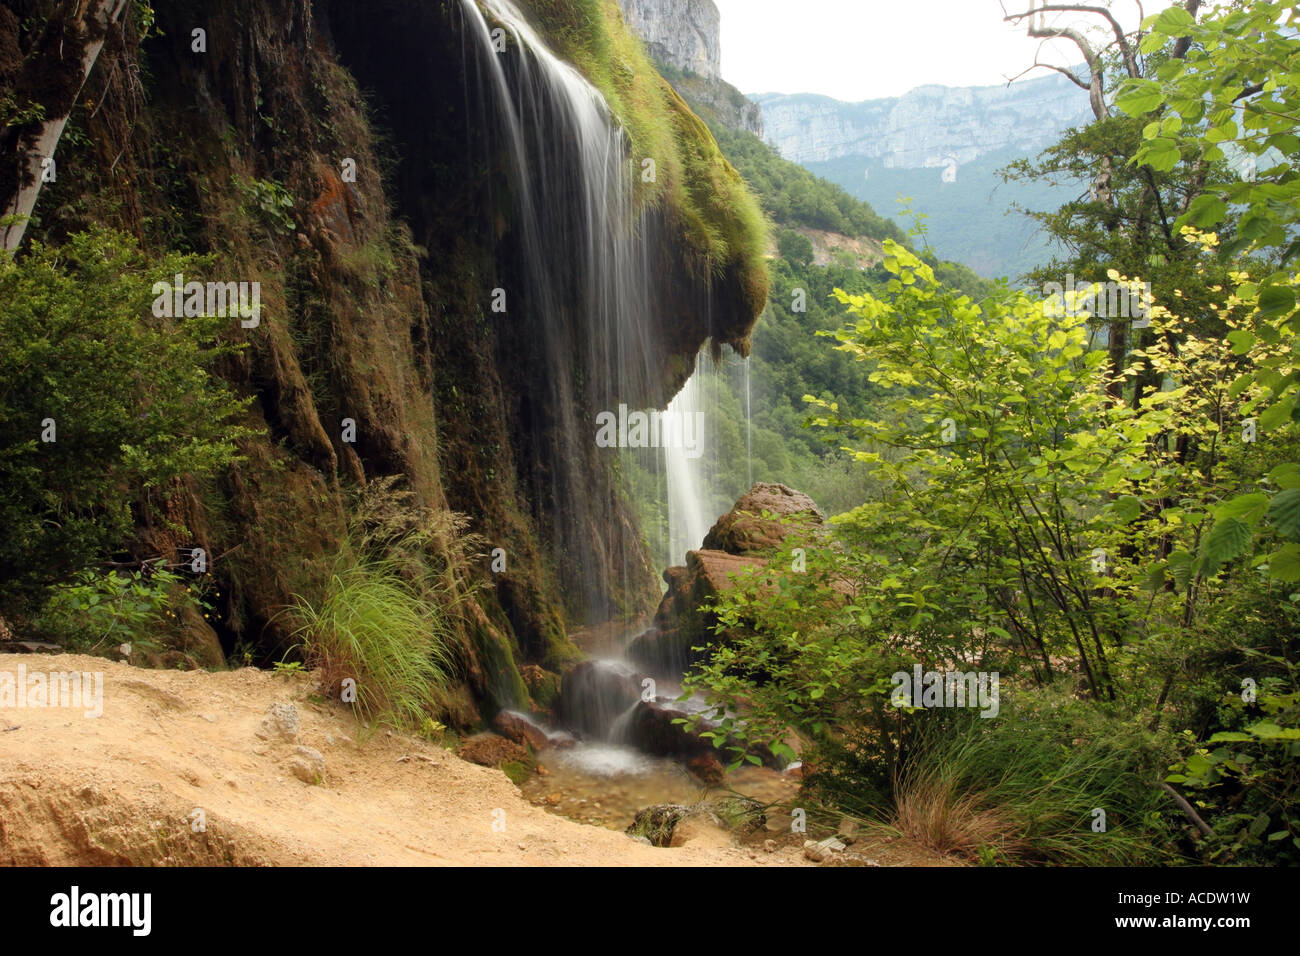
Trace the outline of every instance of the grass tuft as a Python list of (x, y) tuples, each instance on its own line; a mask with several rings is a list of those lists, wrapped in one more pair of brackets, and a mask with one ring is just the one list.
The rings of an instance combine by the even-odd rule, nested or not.
[(421, 596), (400, 574), (394, 562), (374, 559), (358, 560), (345, 556), (331, 577), (323, 597), (317, 605), (296, 596), (290, 612), (300, 623), (292, 633), (301, 642), (304, 659), (320, 672), (322, 683), (338, 700), (346, 677), (356, 681), (356, 709), (363, 719), (386, 721), (403, 728), (419, 728), (439, 706), (455, 666), (453, 626), (442, 608)]

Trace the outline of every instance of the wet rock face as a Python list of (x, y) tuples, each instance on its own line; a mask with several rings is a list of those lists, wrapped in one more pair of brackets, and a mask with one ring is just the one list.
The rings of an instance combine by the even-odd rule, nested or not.
[(674, 724), (673, 720), (688, 716), (689, 712), (674, 702), (657, 699), (638, 703), (627, 725), (626, 732), (629, 742), (641, 751), (659, 756), (688, 759), (714, 751), (711, 742), (703, 739), (680, 724)]
[[(628, 658), (637, 666), (657, 677), (678, 677), (700, 656), (693, 648), (715, 640), (712, 618), (699, 609), (733, 586), (731, 575), (746, 568), (767, 566), (767, 558), (760, 556), (778, 547), (795, 526), (818, 527), (825, 518), (811, 497), (782, 484), (757, 483), (710, 529), (701, 549), (688, 552), (686, 565), (665, 569), (664, 578), (669, 586), (654, 616), (654, 627), (634, 639), (628, 647)], [(788, 521), (760, 517), (766, 512)]]
[(564, 748), (573, 746), (575, 742), (572, 736), (562, 731), (550, 730), (540, 724), (529, 715), (517, 711), (503, 710), (496, 715), (492, 722), (492, 729), (501, 736), (516, 743), (529, 747), (535, 752), (552, 747)]
[[(662, 696), (648, 701), (639, 701), (621, 726), (624, 740), (645, 753), (681, 760), (698, 778), (707, 783), (720, 779), (722, 760), (732, 760), (735, 755), (731, 748), (742, 746), (742, 742), (736, 737), (728, 738), (722, 748), (715, 747), (711, 738), (701, 737), (702, 733), (717, 729), (718, 721), (705, 717), (692, 728), (689, 724), (674, 722), (697, 715), (706, 709), (703, 699), (693, 698), (683, 701)], [(750, 748), (751, 752), (767, 766), (775, 768), (779, 766), (777, 758), (765, 748)]]
[(549, 739), (544, 729), (532, 721), (528, 716), (516, 711), (504, 710), (496, 715), (492, 722), (492, 728), (502, 736), (519, 744), (530, 746), (536, 751), (546, 748), (549, 744)]
[(557, 716), (563, 725), (583, 735), (599, 739), (613, 727), (618, 718), (630, 709), (641, 698), (644, 675), (627, 663), (613, 660), (593, 659), (580, 662), (564, 676), (560, 695), (556, 705)]
[(627, 651), (628, 659), (651, 675), (670, 678), (682, 675), (693, 661), (693, 637), (679, 628), (671, 627), (666, 630), (651, 628), (640, 635), (629, 644)]

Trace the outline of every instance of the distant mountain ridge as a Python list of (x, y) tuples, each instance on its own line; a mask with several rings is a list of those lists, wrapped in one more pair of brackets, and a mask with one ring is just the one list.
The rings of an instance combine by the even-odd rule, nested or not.
[(983, 155), (1012, 148), (1024, 155), (1032, 155), (1057, 139), (1061, 131), (1091, 121), (1087, 93), (1059, 73), (1006, 85), (958, 88), (930, 85), (915, 88), (902, 96), (849, 103), (816, 94), (748, 94), (762, 108), (765, 139), (787, 158), (802, 164), (825, 162), (849, 156), (861, 157), (889, 168), (923, 168), (968, 163)]
[[(815, 94), (759, 94), (746, 97), (720, 77), (720, 18), (714, 0), (617, 0), (628, 24), (644, 43), (662, 73), (713, 130), (729, 159), (747, 176), (776, 224), (799, 232), (813, 242), (815, 259), (828, 258), (832, 235), (843, 232), (845, 249), (857, 235), (879, 241), (891, 233), (903, 238), (895, 225), (879, 218), (899, 215), (898, 197), (910, 197), (909, 210), (927, 217), (928, 238), (939, 256), (961, 262), (986, 277), (1004, 275), (1014, 278), (1049, 260), (1053, 251), (1033, 222), (1012, 210), (1013, 205), (1039, 210), (1056, 208), (1071, 197), (1072, 185), (1001, 183), (998, 170), (1017, 158), (1034, 156), (1056, 141), (1064, 130), (1092, 120), (1087, 93), (1059, 74), (984, 87), (921, 86), (901, 96), (850, 103)], [(831, 192), (791, 169), (781, 169), (781, 159), (798, 165), (844, 190)], [(726, 135), (725, 130), (757, 136), (780, 156), (766, 156), (742, 135)]]

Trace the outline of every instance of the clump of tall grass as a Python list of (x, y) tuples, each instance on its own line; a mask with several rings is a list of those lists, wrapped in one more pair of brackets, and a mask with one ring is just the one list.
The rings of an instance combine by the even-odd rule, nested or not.
[(990, 721), (967, 716), (935, 722), (924, 733), (895, 782), (891, 827), (933, 849), (983, 863), (1102, 865), (1132, 865), (1166, 862), (1171, 854), (1164, 816), (1172, 809), (1158, 787), (1165, 758), (1160, 744), (1133, 721), (1095, 715), (1080, 723), (1077, 713), (1054, 702), (1039, 701), (1040, 707), (1007, 708), (1005, 697), (1003, 715)]
[(999, 717), (985, 720), (967, 711), (928, 711), (899, 717), (902, 746), (892, 771), (865, 757), (876, 753), (860, 739), (855, 747), (824, 748), (808, 793), (839, 815), (847, 815), (869, 829), (901, 835), (935, 851), (982, 864), (1138, 865), (1173, 862), (1179, 811), (1159, 785), (1175, 752), (1169, 737), (1148, 731), (1144, 720), (1115, 708), (1072, 699), (1068, 686), (1003, 690)]
[(323, 685), (338, 695), (346, 678), (355, 680), (355, 707), (364, 720), (386, 720), (402, 727), (418, 727), (437, 709), (455, 666), (455, 631), (444, 609), (424, 596), (399, 573), (399, 565), (389, 560), (357, 559), (346, 552), (333, 572), (322, 599), (315, 604), (297, 595), (289, 610), (298, 625), (293, 631), (307, 663), (318, 670)]
[(305, 662), (319, 673), (322, 685), (336, 700), (347, 677), (355, 680), (355, 708), (364, 721), (380, 720), (414, 731), (455, 710), (451, 683), (468, 655), (466, 609), (473, 596), (472, 564), (485, 539), (468, 531), (469, 519), (462, 514), (427, 505), (412, 489), (402, 487), (400, 475), (377, 478), (359, 490), (353, 500), (348, 534), (322, 593), (313, 601), (298, 595), (285, 611), (294, 625), (292, 634)]

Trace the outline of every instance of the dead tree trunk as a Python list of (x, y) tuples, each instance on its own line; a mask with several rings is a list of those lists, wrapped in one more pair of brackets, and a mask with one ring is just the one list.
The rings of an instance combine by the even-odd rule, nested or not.
[[(1105, 99), (1103, 51), (1111, 46), (1117, 46), (1126, 71), (1130, 77), (1140, 77), (1140, 70), (1133, 47), (1119, 22), (1107, 7), (1089, 4), (1055, 3), (1037, 3), (1031, 0), (1030, 9), (1021, 13), (1004, 15), (1006, 22), (1027, 21), (1028, 36), (1042, 40), (1067, 39), (1077, 47), (1084, 58), (1088, 73), (1086, 81), (1067, 69), (1049, 64), (1034, 63), (1031, 68), (1042, 66), (1064, 74), (1076, 84), (1089, 92), (1090, 105), (1096, 120), (1105, 120), (1110, 114)], [(1106, 390), (1114, 399), (1123, 400), (1123, 373), (1128, 350), (1128, 321), (1112, 318), (1108, 327), (1108, 355), (1111, 378)], [(1115, 40), (1099, 48), (1075, 27), (1048, 24), (1046, 14), (1071, 12), (1104, 18)], [(1114, 202), (1111, 186), (1112, 166), (1111, 156), (1103, 156), (1090, 188), (1091, 200), (1111, 207)]]
[(128, 0), (68, 0), (57, 5), (33, 51), (27, 56), (12, 83), (16, 108), (41, 107), (41, 117), (8, 128), (0, 145), (9, 157), (9, 167), (0, 177), (0, 238), (6, 251), (13, 251), (20, 245), (43, 183), (54, 174), (53, 161), (55, 151), (80, 92), (103, 47), (109, 28), (122, 17)]

